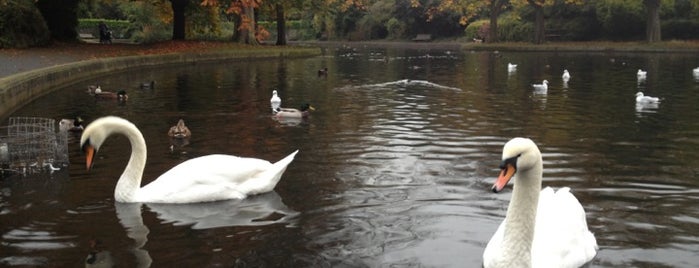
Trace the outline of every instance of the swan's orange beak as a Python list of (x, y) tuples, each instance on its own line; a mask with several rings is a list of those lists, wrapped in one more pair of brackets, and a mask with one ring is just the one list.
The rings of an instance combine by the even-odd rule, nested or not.
[(93, 163), (93, 160), (95, 155), (95, 151), (94, 147), (88, 144), (87, 143), (84, 147), (83, 145), (83, 151), (85, 152), (86, 156), (86, 168), (88, 171), (90, 170)]
[(499, 174), (499, 176), (492, 188), (492, 191), (496, 193), (502, 191), (507, 184), (514, 175), (516, 171), (516, 167), (512, 164), (511, 163), (507, 163), (503, 165), (502, 164), (501, 170)]

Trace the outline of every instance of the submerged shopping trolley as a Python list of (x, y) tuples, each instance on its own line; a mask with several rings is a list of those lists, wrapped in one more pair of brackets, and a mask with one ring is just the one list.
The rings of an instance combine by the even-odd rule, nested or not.
[(52, 172), (60, 168), (67, 167), (69, 163), (68, 150), (67, 146), (68, 133), (63, 131), (57, 131), (57, 124), (55, 119), (34, 117), (10, 117), (7, 126), (0, 126), (0, 170), (2, 170), (2, 175), (19, 173), (24, 175), (45, 172)]

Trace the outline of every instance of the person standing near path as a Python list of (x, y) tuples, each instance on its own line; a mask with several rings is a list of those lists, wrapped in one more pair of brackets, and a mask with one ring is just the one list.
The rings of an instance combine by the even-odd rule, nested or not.
[(112, 40), (111, 39), (111, 33), (108, 28), (105, 22), (103, 21), (101, 22), (100, 22), (98, 26), (99, 30), (100, 39), (100, 43), (107, 44), (111, 44)]

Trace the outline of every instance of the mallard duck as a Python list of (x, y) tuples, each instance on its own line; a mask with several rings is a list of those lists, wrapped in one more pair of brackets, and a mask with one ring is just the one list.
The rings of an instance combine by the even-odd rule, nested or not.
[(151, 80), (150, 82), (145, 82), (140, 84), (141, 89), (153, 89), (155, 86), (155, 81)]
[(97, 152), (110, 135), (117, 134), (124, 135), (130, 144), (131, 152), (130, 158), (116, 185), (114, 192), (115, 201), (123, 203), (193, 203), (235, 199), (243, 199), (249, 196), (273, 191), (288, 166), (293, 160), (298, 151), (296, 150), (281, 160), (275, 163), (260, 159), (218, 154), (206, 155), (184, 161), (141, 188), (142, 177), (146, 163), (147, 150), (145, 140), (142, 134), (134, 124), (125, 119), (113, 116), (107, 116), (94, 121), (85, 128), (81, 137), (80, 143), (86, 155), (86, 169), (91, 170)]
[(96, 89), (100, 86), (91, 85), (90, 84), (87, 88), (87, 93), (92, 94), (90, 95), (95, 94)]
[(83, 119), (82, 118), (78, 116), (73, 119), (61, 119), (59, 122), (59, 130), (63, 131), (78, 132), (82, 132), (84, 128), (83, 123)]
[(175, 138), (190, 138), (191, 136), (191, 132), (184, 122), (183, 119), (179, 119), (177, 125), (171, 127), (168, 132), (168, 136)]
[(271, 99), (270, 100), (271, 107), (273, 111), (274, 112), (278, 111), (281, 105), (281, 100), (279, 96), (278, 95), (277, 90), (273, 90)]
[(100, 240), (94, 239), (90, 241), (90, 249), (87, 256), (85, 260), (85, 268), (102, 267), (115, 267), (115, 262), (113, 257), (109, 251), (104, 250), (102, 244)]
[(516, 267), (579, 267), (591, 261), (596, 254), (598, 247), (595, 236), (588, 230), (584, 208), (567, 186), (554, 191), (551, 187), (542, 188), (543, 161), (539, 149), (532, 140), (524, 138), (515, 138), (504, 144), (500, 175), (491, 190), (496, 193), (502, 191), (510, 180), (514, 180), (513, 190), (505, 218), (487, 245), (483, 255), (483, 268)]
[(328, 68), (326, 67), (317, 71), (318, 77), (327, 77), (328, 73)]
[(120, 90), (116, 92), (102, 91), (100, 87), (96, 88), (94, 96), (97, 98), (102, 99), (115, 99), (121, 101), (125, 101), (129, 98), (125, 90)]
[(307, 117), (310, 115), (310, 111), (314, 111), (316, 109), (309, 104), (305, 104), (300, 107), (300, 109), (286, 108), (279, 108), (275, 114), (276, 117), (297, 118), (302, 118)]

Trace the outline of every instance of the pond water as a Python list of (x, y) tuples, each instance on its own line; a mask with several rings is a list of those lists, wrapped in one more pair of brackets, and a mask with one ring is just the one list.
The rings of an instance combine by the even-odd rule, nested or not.
[[(114, 202), (113, 189), (130, 155), (126, 139), (115, 136), (106, 141), (91, 172), (87, 172), (77, 136), (69, 136), (70, 166), (50, 175), (14, 176), (0, 180), (0, 266), (80, 267), (89, 256), (96, 264), (113, 262), (120, 267), (231, 267), (480, 267), (484, 247), (504, 217), (512, 188), (496, 195), (489, 190), (498, 173), (502, 147), (511, 137), (526, 136), (537, 142), (544, 156), (544, 186), (570, 186), (587, 211), (587, 221), (601, 248), (590, 267), (695, 267), (699, 260), (699, 124), (699, 85), (691, 70), (699, 65), (698, 54), (548, 53), (477, 52), (440, 48), (403, 48), (354, 45), (325, 47), (323, 57), (246, 61), (138, 70), (77, 83), (49, 94), (17, 111), (13, 116), (39, 116), (60, 119), (79, 115), (89, 121), (105, 115), (117, 115), (133, 121), (143, 132), (149, 148), (144, 184), (186, 159), (213, 153), (225, 153), (276, 161), (295, 150), (300, 151), (273, 192), (243, 200), (184, 205), (124, 204)], [(285, 107), (309, 103), (317, 109), (307, 120), (278, 122), (270, 117), (269, 99), (276, 88)], [(128, 102), (96, 101), (85, 92), (85, 87), (96, 83), (106, 90), (127, 89)], [(194, 134), (187, 144), (173, 146), (166, 133), (182, 117)], [(634, 96), (637, 90), (663, 99), (654, 107), (636, 107)], [(535, 92), (530, 84), (550, 81), (547, 93)], [(155, 89), (140, 89), (140, 83), (155, 80)], [(647, 79), (638, 82), (636, 70), (648, 70)], [(560, 76), (567, 68), (573, 77), (565, 84)], [(317, 77), (317, 69), (329, 67), (328, 77)], [(515, 72), (508, 72), (507, 63), (519, 64)]]

